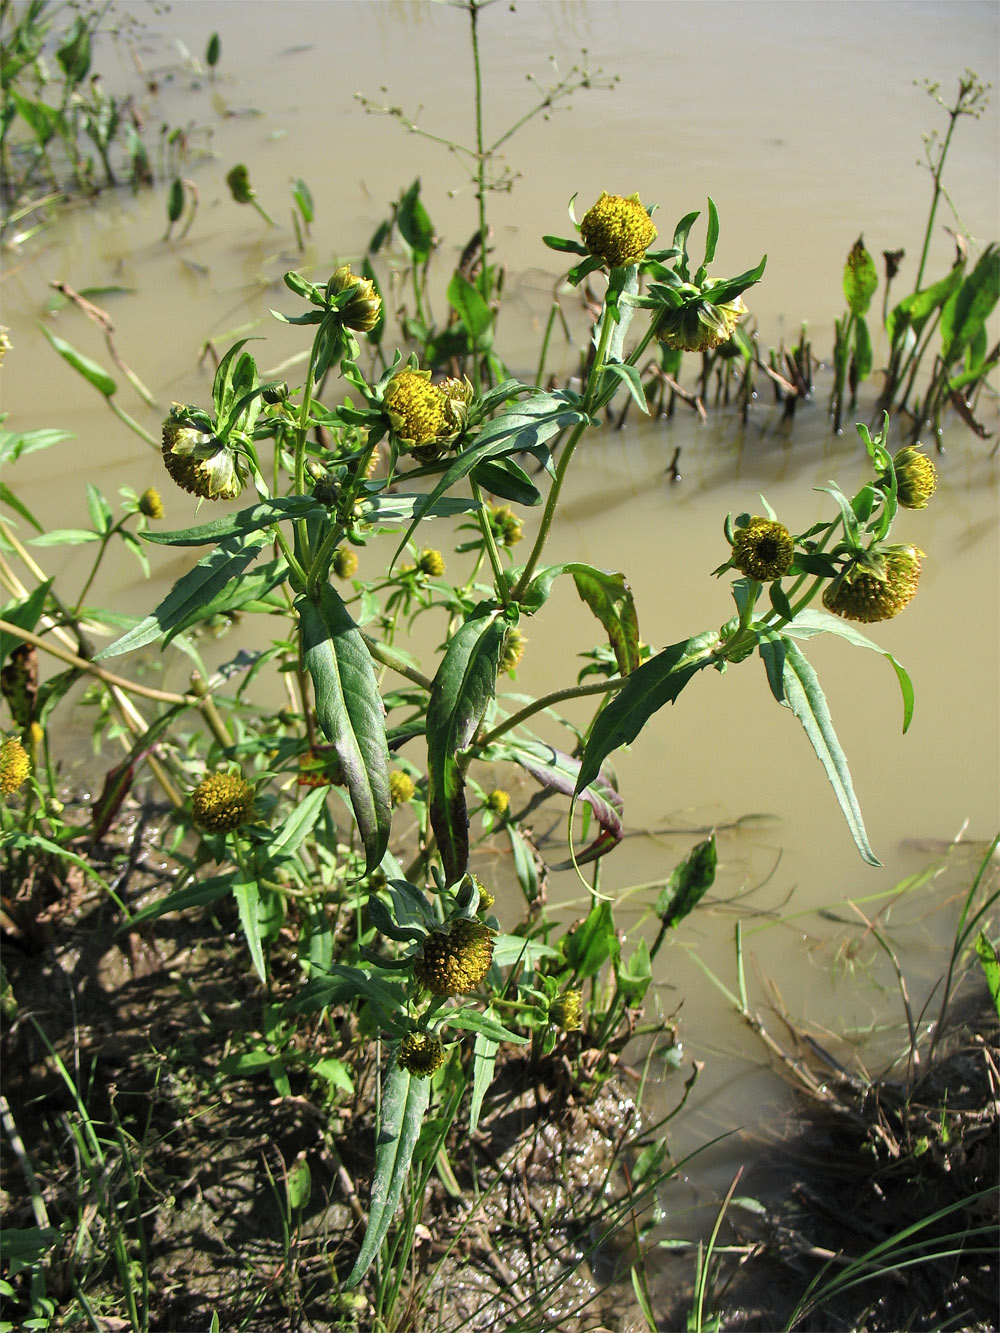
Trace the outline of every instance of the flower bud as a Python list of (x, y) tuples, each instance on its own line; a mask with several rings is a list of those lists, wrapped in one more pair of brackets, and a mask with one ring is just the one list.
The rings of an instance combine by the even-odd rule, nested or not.
[(491, 507), (490, 515), (490, 524), (496, 541), (502, 546), (510, 547), (522, 540), (523, 536), (523, 528), (521, 520), (515, 515), (509, 505)]
[(850, 562), (824, 591), (822, 600), (828, 610), (846, 619), (867, 623), (880, 622), (896, 616), (913, 598), (917, 590), (921, 568), (920, 558), (924, 553), (913, 547), (900, 545), (868, 553), (863, 561), (856, 558)]
[(434, 930), (425, 938), (421, 952), (414, 962), (414, 975), (417, 981), (435, 995), (450, 996), (467, 993), (473, 990), (483, 981), (490, 967), (494, 948), (492, 933), (482, 922), (457, 917), (445, 930)]
[(430, 577), (439, 577), (444, 574), (445, 564), (441, 551), (428, 548), (423, 550), (417, 564), (419, 572)]
[(501, 816), (506, 814), (509, 807), (510, 799), (509, 795), (504, 789), (495, 789), (487, 795), (486, 804), (487, 808), (493, 813)]
[(402, 770), (394, 770), (389, 775), (389, 787), (392, 806), (402, 805), (411, 801), (415, 793), (415, 786), (411, 777)]
[(525, 645), (527, 641), (521, 631), (517, 627), (511, 626), (507, 631), (504, 639), (499, 661), (498, 670), (511, 672), (516, 669), (523, 657)]
[(568, 990), (563, 995), (556, 997), (549, 1005), (549, 1019), (551, 1023), (565, 1031), (579, 1030), (582, 1026), (582, 1002), (581, 993), (577, 990)]
[(30, 771), (30, 762), (27, 752), (19, 739), (12, 736), (0, 742), (0, 794), (9, 795), (18, 790), (28, 778)]
[(896, 478), (898, 503), (905, 508), (917, 510), (925, 509), (937, 486), (937, 473), (933, 461), (918, 448), (908, 446), (899, 450), (894, 457), (893, 462)]
[(161, 498), (157, 488), (149, 487), (140, 496), (138, 502), (139, 511), (148, 518), (158, 520), (164, 518), (164, 510)]
[(399, 1067), (420, 1078), (432, 1076), (443, 1065), (445, 1058), (443, 1047), (439, 1038), (435, 1034), (414, 1032), (406, 1035), (400, 1041), (397, 1054), (397, 1062)]
[(794, 555), (794, 540), (786, 527), (778, 522), (755, 515), (746, 526), (735, 532), (731, 557), (733, 565), (748, 577), (761, 582), (779, 579), (787, 573)]
[(342, 579), (351, 578), (357, 571), (359, 562), (357, 554), (348, 547), (341, 547), (336, 551), (333, 561), (332, 567), (336, 575)]
[(373, 282), (366, 278), (354, 275), (349, 265), (345, 265), (335, 271), (327, 287), (330, 297), (340, 294), (352, 286), (355, 294), (339, 311), (341, 320), (346, 327), (359, 332), (370, 332), (377, 324), (381, 315), (382, 301)]
[(610, 268), (623, 267), (639, 264), (658, 233), (637, 193), (627, 198), (602, 192), (600, 198), (583, 217), (580, 228), (582, 240), (588, 251)]
[(230, 832), (249, 822), (253, 813), (253, 787), (238, 774), (216, 773), (205, 778), (195, 790), (192, 796), (192, 810), (194, 822), (197, 826), (211, 832)]

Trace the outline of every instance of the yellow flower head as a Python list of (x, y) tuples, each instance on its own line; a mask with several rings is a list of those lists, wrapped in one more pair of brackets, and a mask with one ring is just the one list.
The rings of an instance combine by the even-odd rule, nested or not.
[(503, 816), (509, 808), (510, 798), (508, 792), (502, 789), (495, 789), (487, 795), (486, 803), (487, 807), (492, 813)]
[[(464, 428), (468, 417), (468, 399), (463, 385), (461, 394), (430, 382), (430, 372), (406, 369), (395, 375), (386, 386), (383, 399), (393, 433), (401, 447), (412, 451), (419, 461), (430, 462), (441, 456), (459, 436)], [(461, 385), (460, 381), (446, 381), (448, 385)]]
[(417, 564), (419, 572), (430, 577), (440, 577), (445, 571), (445, 562), (440, 551), (428, 548), (423, 550)]
[(918, 448), (906, 446), (897, 452), (893, 460), (897, 486), (897, 498), (900, 505), (906, 508), (917, 510), (926, 508), (937, 487), (937, 475), (934, 462)]
[(398, 1066), (419, 1078), (432, 1076), (443, 1065), (445, 1057), (443, 1047), (439, 1038), (434, 1034), (413, 1032), (408, 1034), (401, 1039), (397, 1054)]
[(717, 305), (703, 299), (693, 300), (675, 309), (663, 312), (655, 333), (657, 339), (673, 350), (696, 352), (711, 350), (729, 340), (747, 309), (742, 297), (738, 296), (731, 301)]
[(522, 660), (527, 639), (517, 627), (513, 626), (507, 629), (499, 661), (498, 671), (514, 671)]
[(412, 799), (415, 793), (415, 786), (411, 777), (402, 770), (395, 770), (389, 774), (389, 786), (392, 805), (396, 806), (407, 803)]
[(473, 990), (483, 981), (491, 964), (494, 944), (491, 930), (481, 922), (459, 917), (452, 921), (446, 930), (434, 930), (425, 938), (421, 953), (414, 962), (414, 976), (419, 983), (435, 995), (450, 996), (467, 993)]
[(253, 790), (250, 784), (237, 774), (217, 773), (204, 778), (192, 795), (192, 809), (194, 822), (199, 827), (211, 832), (230, 832), (249, 822), (253, 813)]
[(822, 600), (828, 610), (846, 619), (867, 623), (880, 622), (894, 617), (906, 607), (916, 593), (921, 569), (920, 557), (925, 553), (913, 547), (900, 545), (883, 549), (873, 554), (867, 553), (865, 560), (853, 559), (824, 591)]
[(162, 431), (162, 450), (165, 467), (173, 480), (183, 489), (202, 498), (229, 501), (239, 497), (247, 478), (247, 467), (236, 451), (210, 434), (200, 430), (185, 417), (185, 409), (176, 404)]
[(149, 487), (140, 496), (138, 502), (139, 511), (148, 518), (158, 520), (164, 518), (164, 510), (161, 498), (157, 488)]
[(19, 739), (13, 736), (5, 739), (0, 744), (0, 794), (9, 795), (18, 790), (28, 778), (30, 771), (30, 762), (27, 752)]
[(562, 995), (555, 998), (549, 1006), (549, 1018), (551, 1023), (565, 1031), (579, 1030), (582, 1026), (582, 1002), (581, 993), (577, 990), (568, 990)]
[(382, 301), (372, 280), (354, 275), (348, 264), (337, 269), (330, 279), (329, 288), (331, 296), (339, 295), (350, 287), (354, 288), (354, 294), (348, 303), (340, 309), (340, 317), (346, 327), (359, 332), (370, 332), (377, 324), (381, 315)]
[(786, 527), (778, 522), (755, 515), (746, 526), (735, 533), (732, 552), (732, 563), (747, 577), (763, 582), (781, 578), (787, 573), (794, 555), (794, 540)]
[(580, 228), (582, 240), (588, 251), (610, 268), (623, 267), (639, 264), (658, 233), (637, 193), (627, 198), (602, 192), (600, 198), (583, 217)]
[(509, 505), (491, 507), (490, 516), (490, 523), (496, 541), (502, 546), (510, 547), (522, 540), (523, 536), (523, 528), (521, 520), (515, 515)]

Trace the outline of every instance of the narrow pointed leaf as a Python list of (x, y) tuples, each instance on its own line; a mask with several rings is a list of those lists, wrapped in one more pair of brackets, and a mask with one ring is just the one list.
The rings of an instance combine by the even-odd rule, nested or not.
[(361, 635), (335, 589), (324, 584), (317, 603), (304, 594), (295, 603), (300, 616), (304, 664), (312, 677), (318, 718), (324, 734), (333, 745), (340, 760), (366, 854), (366, 873), (376, 869), (386, 850), (391, 819), (391, 803), (388, 778), (389, 763), (384, 710), (371, 657)]
[(230, 537), (244, 535), (267, 528), (282, 520), (294, 520), (315, 517), (326, 513), (325, 508), (309, 497), (298, 495), (268, 500), (231, 514), (224, 515), (207, 523), (186, 529), (169, 531), (147, 531), (142, 534), (146, 541), (156, 544), (175, 546), (190, 546), (216, 544)]
[(836, 737), (828, 707), (815, 671), (791, 638), (784, 637), (785, 655), (784, 666), (785, 702), (802, 724), (811, 743), (827, 774), (856, 844), (864, 860), (875, 867), (881, 865), (870, 846), (845, 756)]
[(59, 355), (105, 397), (110, 398), (115, 394), (117, 387), (115, 380), (97, 363), (77, 351), (68, 342), (54, 334), (42, 324), (42, 332)]
[(807, 608), (796, 616), (794, 622), (784, 628), (783, 634), (790, 637), (805, 639), (820, 633), (832, 633), (855, 645), (875, 652), (886, 658), (895, 671), (901, 690), (903, 702), (903, 733), (907, 731), (912, 720), (914, 705), (914, 689), (908, 673), (893, 655), (865, 636), (855, 626), (836, 617), (817, 610)]
[(356, 1286), (370, 1267), (389, 1229), (400, 1198), (429, 1100), (430, 1079), (413, 1077), (393, 1060), (383, 1080), (381, 1105), (368, 1224), (359, 1254), (345, 1284), (347, 1288)]
[(254, 965), (260, 979), (266, 984), (267, 980), (266, 965), (264, 957), (258, 916), (259, 890), (256, 881), (246, 881), (233, 884), (233, 892), (237, 902), (240, 919)]
[(673, 928), (691, 912), (714, 882), (717, 868), (717, 850), (714, 835), (696, 845), (689, 854), (675, 869), (658, 897), (655, 909), (665, 926)]
[(471, 744), (495, 692), (497, 672), (507, 626), (496, 610), (485, 606), (462, 625), (448, 645), (432, 686), (426, 721), (430, 821), (438, 842), (447, 881), (451, 884), (465, 873), (469, 855), (468, 820), (463, 777), (457, 756)]
[(863, 316), (867, 311), (878, 284), (877, 270), (874, 261), (859, 237), (850, 251), (843, 275), (843, 288), (850, 310), (857, 316)]

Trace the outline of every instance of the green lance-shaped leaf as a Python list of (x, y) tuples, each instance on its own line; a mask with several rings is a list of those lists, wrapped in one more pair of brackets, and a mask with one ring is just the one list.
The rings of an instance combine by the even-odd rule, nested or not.
[(655, 909), (665, 928), (673, 928), (692, 911), (714, 882), (717, 868), (717, 852), (714, 834), (696, 845), (684, 860), (677, 865), (658, 897)]
[(636, 1008), (641, 1005), (652, 979), (651, 960), (649, 948), (646, 939), (642, 937), (628, 960), (618, 962), (615, 968), (615, 979), (619, 997), (624, 1004), (631, 1008)]
[(433, 682), (426, 718), (430, 821), (439, 845), (447, 883), (453, 883), (466, 871), (469, 853), (468, 820), (463, 773), (457, 756), (470, 745), (495, 694), (497, 672), (507, 626), (497, 611), (484, 604), (462, 625), (450, 641)]
[(115, 380), (98, 364), (77, 351), (68, 342), (54, 334), (42, 324), (42, 332), (59, 355), (106, 398), (110, 398), (115, 394), (117, 387)]
[(489, 305), (483, 298), (479, 290), (456, 270), (447, 290), (448, 302), (459, 316), (469, 339), (469, 351), (475, 349), (492, 324), (494, 315)]
[(188, 625), (201, 619), (206, 605), (257, 558), (267, 542), (267, 534), (253, 533), (247, 538), (231, 538), (220, 543), (191, 570), (181, 578), (154, 611), (124, 635), (97, 654), (97, 661), (140, 648), (178, 632), (182, 625)]
[[(543, 786), (569, 796), (574, 796), (581, 761), (542, 742), (528, 741), (515, 741), (498, 749), (498, 755), (520, 765)], [(622, 816), (623, 803), (619, 792), (600, 774), (578, 794), (591, 808), (602, 831), (595, 842), (574, 858), (578, 865), (591, 860), (613, 849), (623, 837)], [(558, 870), (562, 866), (550, 866)]]
[(856, 844), (864, 860), (875, 867), (881, 865), (870, 846), (845, 756), (835, 733), (829, 709), (815, 671), (791, 638), (781, 636), (784, 655), (782, 674), (784, 689), (784, 702), (801, 722), (811, 743), (827, 774)]
[(258, 908), (260, 900), (260, 892), (256, 880), (238, 882), (233, 885), (233, 892), (237, 903), (241, 924), (255, 968), (262, 982), (267, 983), (267, 972), (263, 949)]
[(399, 234), (410, 251), (415, 264), (424, 264), (429, 258), (435, 242), (434, 228), (429, 216), (420, 199), (420, 180), (418, 177), (404, 194), (396, 208), (395, 219)]
[(359, 1254), (345, 1284), (350, 1289), (358, 1284), (372, 1263), (392, 1221), (410, 1165), (429, 1099), (430, 1079), (412, 1076), (393, 1061), (383, 1080), (379, 1123), (375, 1154), (375, 1172), (372, 1185), (368, 1225)]
[(894, 347), (898, 337), (911, 327), (915, 337), (919, 337), (928, 318), (945, 303), (961, 282), (964, 266), (964, 260), (955, 264), (947, 276), (931, 286), (914, 293), (901, 300), (889, 314), (886, 323), (886, 335)]
[(520, 604), (527, 613), (535, 613), (548, 598), (555, 578), (564, 573), (572, 574), (578, 593), (605, 628), (621, 674), (626, 676), (640, 664), (638, 623), (632, 592), (623, 574), (603, 571), (583, 562), (566, 562), (544, 568), (532, 579)]
[(85, 18), (78, 15), (68, 33), (63, 44), (56, 52), (56, 57), (64, 72), (69, 83), (75, 85), (83, 81), (89, 71), (91, 63), (91, 40), (90, 29)]
[[(473, 1057), (473, 1085), (470, 1099), (469, 1118), (469, 1135), (474, 1134), (478, 1126), (485, 1095), (493, 1079), (500, 1042), (484, 1032), (478, 1032), (475, 1039)], [(490, 1007), (483, 1011), (483, 1017), (495, 1021), (498, 1017), (495, 1011)]]
[(712, 661), (712, 651), (720, 641), (716, 632), (706, 632), (663, 650), (631, 673), (622, 689), (598, 715), (587, 742), (576, 784), (576, 796), (597, 777), (604, 759), (615, 750), (634, 740), (650, 717), (668, 703), (672, 703), (693, 676)]
[(167, 531), (147, 531), (142, 534), (145, 540), (157, 544), (175, 546), (215, 545), (228, 538), (241, 536), (268, 528), (280, 520), (293, 520), (317, 517), (327, 512), (322, 505), (307, 496), (279, 497), (259, 503), (234, 513), (224, 515), (207, 523), (186, 529)]
[(977, 336), (985, 321), (1000, 299), (1000, 248), (994, 243), (987, 247), (973, 271), (945, 303), (941, 318), (941, 358), (948, 367), (954, 365)]
[(878, 284), (877, 270), (873, 258), (864, 246), (863, 238), (859, 237), (850, 251), (843, 274), (843, 288), (850, 310), (858, 317), (866, 313)]
[(566, 961), (576, 979), (585, 980), (596, 976), (607, 961), (612, 958), (617, 965), (620, 955), (620, 943), (614, 926), (612, 906), (609, 900), (601, 898), (594, 901), (587, 917), (565, 937), (565, 951)]
[[(34, 631), (44, 611), (48, 594), (53, 581), (49, 579), (40, 584), (25, 598), (7, 604), (2, 610), (0, 617), (7, 622), (30, 632)], [(5, 632), (0, 632), (0, 665), (24, 641), (17, 636)]]
[(976, 940), (976, 951), (986, 980), (990, 995), (999, 1016), (1000, 1014), (1000, 956), (986, 934), (981, 928)]
[(366, 854), (366, 874), (376, 869), (387, 848), (391, 815), (389, 783), (389, 759), (385, 728), (385, 713), (369, 651), (338, 593), (329, 585), (322, 586), (318, 603), (303, 593), (295, 602), (300, 618), (304, 663), (314, 683), (317, 716), (321, 727), (340, 760)]

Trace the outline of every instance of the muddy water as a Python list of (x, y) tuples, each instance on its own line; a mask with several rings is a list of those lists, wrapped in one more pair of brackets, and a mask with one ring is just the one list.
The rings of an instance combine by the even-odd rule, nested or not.
[[(851, 766), (881, 871), (861, 863), (798, 723), (773, 702), (757, 661), (694, 681), (679, 705), (657, 716), (629, 754), (616, 757), (630, 830), (643, 830), (605, 863), (601, 889), (623, 899), (622, 921), (633, 935), (644, 926), (657, 884), (705, 829), (719, 827), (720, 876), (713, 904), (686, 923), (660, 961), (658, 996), (664, 1012), (680, 1011), (684, 1051), (707, 1066), (673, 1134), (681, 1150), (733, 1126), (766, 1127), (784, 1104), (783, 1084), (760, 1068), (761, 1052), (697, 962), (734, 986), (734, 925), (743, 922), (749, 989), (775, 1029), (768, 978), (779, 984), (784, 1003), (843, 1058), (854, 1041), (875, 1063), (898, 1046), (899, 1006), (888, 965), (864, 934), (860, 913), (885, 912), (919, 1007), (939, 972), (975, 850), (933, 858), (955, 836), (982, 845), (997, 825), (997, 458), (958, 426), (947, 431), (939, 492), (927, 513), (904, 515), (896, 531), (929, 553), (919, 596), (907, 613), (872, 636), (911, 670), (918, 698), (911, 734), (900, 736), (900, 696), (888, 662), (835, 641), (809, 646)], [(160, 400), (153, 412), (122, 387), (122, 404), (154, 434), (169, 401), (207, 401), (211, 373), (198, 359), (203, 342), (262, 335), (261, 367), (278, 367), (299, 345), (266, 311), (292, 308), (279, 279), (290, 266), (325, 276), (332, 263), (359, 256), (390, 200), (418, 174), (446, 257), (457, 255), (475, 228), (474, 199), (459, 155), (358, 107), (355, 90), (399, 107), (430, 134), (472, 140), (472, 95), (465, 15), (429, 3), (332, 3), (180, 4), (163, 16), (134, 6), (149, 27), (137, 53), (161, 81), (155, 97), (139, 92), (152, 149), (161, 123), (189, 125), (201, 209), (186, 240), (164, 245), (165, 205), (161, 191), (110, 198), (71, 214), (4, 260), (4, 316), (16, 344), (3, 369), (4, 406), (16, 428), (64, 427), (76, 441), (24, 460), (7, 480), (49, 527), (85, 524), (84, 477), (107, 491), (165, 483), (155, 452), (125, 430), (49, 348), (38, 330), (51, 281), (128, 289), (101, 298), (116, 323), (118, 348)], [(660, 202), (664, 239), (678, 216), (714, 196), (723, 221), (716, 272), (739, 272), (769, 253), (766, 280), (750, 295), (765, 345), (795, 337), (805, 318), (820, 356), (830, 347), (845, 253), (861, 231), (872, 253), (905, 245), (907, 282), (922, 240), (930, 183), (918, 166), (920, 131), (943, 122), (914, 79), (938, 78), (949, 95), (960, 70), (996, 57), (997, 11), (992, 4), (599, 3), (496, 5), (480, 18), (489, 138), (532, 106), (528, 74), (547, 84), (578, 61), (621, 81), (585, 92), (503, 145), (514, 188), (490, 197), (496, 248), (510, 266), (501, 350), (514, 370), (530, 378), (558, 267), (539, 235), (566, 231), (565, 203), (577, 191), (586, 205), (603, 187)], [(745, 431), (731, 414), (601, 431), (578, 454), (548, 555), (626, 570), (635, 593), (643, 636), (657, 648), (729, 618), (727, 586), (709, 576), (724, 557), (722, 522), (726, 511), (759, 510), (758, 492), (798, 531), (830, 511), (814, 488), (832, 478), (851, 491), (865, 475), (855, 434), (830, 435), (823, 405), (830, 379), (819, 371), (816, 396), (789, 432), (762, 400)], [(947, 176), (964, 225), (983, 244), (996, 228), (997, 105), (958, 129)], [(564, 681), (595, 636), (582, 604), (566, 587), (534, 625), (518, 687), (535, 694)], [(109, 573), (99, 599), (122, 610), (145, 611), (153, 600), (127, 561)], [(299, 176), (311, 187), (317, 215), (304, 255), (295, 251), (288, 187)], [(277, 229), (230, 201), (224, 173), (242, 159)], [(221, 32), (223, 58), (217, 80), (195, 77), (181, 58)], [(107, 363), (101, 337), (73, 310), (54, 326), (84, 352)], [(133, 61), (119, 48), (108, 53), (109, 82), (136, 89)], [(931, 250), (931, 272), (946, 269), (952, 254), (943, 207)], [(162, 590), (191, 560), (165, 552), (156, 577)], [(164, 486), (172, 526), (191, 520), (190, 506)], [(56, 573), (78, 567), (79, 553), (47, 552), (43, 563)], [(573, 906), (581, 887), (569, 876), (553, 885), (553, 898)], [(895, 884), (934, 873), (934, 880), (892, 900)], [(730, 1146), (716, 1164), (721, 1179), (744, 1150)], [(682, 481), (670, 482), (666, 466), (679, 446)]]

